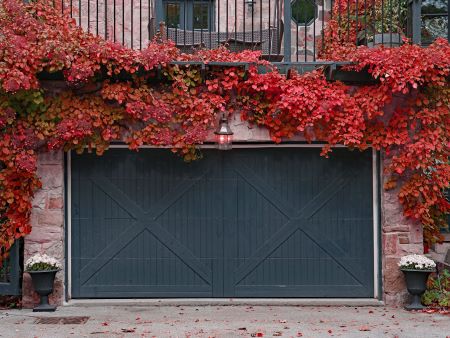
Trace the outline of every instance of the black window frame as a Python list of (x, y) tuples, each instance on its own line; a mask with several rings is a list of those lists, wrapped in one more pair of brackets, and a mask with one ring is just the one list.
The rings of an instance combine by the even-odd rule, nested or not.
[[(181, 30), (198, 31), (215, 31), (215, 2), (212, 0), (158, 0), (157, 13), (158, 21), (162, 21), (167, 22), (166, 18), (167, 16), (167, 4), (179, 4), (180, 8), (180, 14), (179, 27), (168, 27), (171, 28), (176, 28)], [(194, 28), (194, 4), (204, 4), (208, 6), (208, 27), (204, 28)]]

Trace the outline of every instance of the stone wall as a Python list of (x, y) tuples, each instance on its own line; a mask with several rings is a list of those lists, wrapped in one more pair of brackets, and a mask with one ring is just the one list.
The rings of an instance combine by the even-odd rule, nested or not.
[(381, 226), (382, 232), (381, 236), (382, 258), (382, 281), (384, 294), (383, 298), (387, 305), (401, 305), (405, 302), (407, 295), (406, 287), (403, 275), (398, 266), (398, 262), (402, 256), (409, 254), (423, 254), (423, 233), (421, 225), (403, 217), (403, 210), (398, 200), (398, 189), (387, 191), (382, 190), (386, 177), (383, 176), (381, 180)]
[[(38, 161), (38, 175), (42, 182), (42, 189), (36, 192), (33, 203), (33, 207), (31, 217), (32, 230), (31, 234), (25, 237), (24, 246), (24, 262), (30, 257), (37, 253), (50, 255), (58, 259), (64, 267), (64, 264), (64, 197), (64, 173), (63, 152), (40, 154)], [(30, 276), (24, 272), (23, 281), (23, 307), (30, 307), (34, 306), (39, 298), (33, 289)], [(56, 275), (55, 291), (50, 297), (50, 303), (61, 305), (64, 300), (64, 269)]]
[(439, 244), (434, 244), (430, 251), (430, 255), (432, 259), (438, 262), (444, 262), (448, 264), (450, 264), (450, 236), (449, 234), (445, 234), (444, 238), (444, 242)]
[(65, 0), (65, 9), (67, 13), (70, 13), (78, 25), (82, 26), (84, 30), (122, 44), (135, 49), (144, 48), (149, 41), (148, 25), (150, 18), (155, 16), (154, 11), (155, 5), (154, 0), (137, 1), (131, 2), (128, 0), (124, 2), (124, 7), (121, 0), (116, 2), (104, 0), (90, 1), (83, 0), (80, 7), (78, 1), (71, 1)]

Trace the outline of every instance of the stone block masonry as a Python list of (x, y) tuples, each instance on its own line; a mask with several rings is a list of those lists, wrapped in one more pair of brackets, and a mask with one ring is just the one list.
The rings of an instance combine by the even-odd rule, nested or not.
[[(36, 254), (46, 254), (54, 257), (60, 261), (63, 267), (65, 266), (64, 225), (64, 161), (63, 152), (51, 153), (40, 154), (38, 160), (38, 169), (37, 173), (42, 182), (42, 189), (36, 192), (34, 200), (31, 218), (32, 230), (31, 234), (25, 237), (24, 246), (24, 261)], [(38, 295), (34, 292), (30, 275), (24, 272), (23, 279), (23, 306), (27, 308), (32, 307), (37, 303), (39, 299)], [(55, 287), (55, 291), (50, 297), (50, 303), (60, 305), (64, 302), (64, 268), (56, 275)]]
[[(386, 191), (382, 189), (381, 194), (381, 222), (382, 276), (382, 285), (384, 293), (383, 298), (387, 305), (399, 306), (405, 303), (408, 294), (406, 288), (403, 273), (399, 270), (398, 263), (401, 257), (408, 254), (423, 254), (423, 233), (421, 225), (403, 217), (403, 209), (398, 200), (398, 189)], [(383, 187), (387, 177), (382, 175), (381, 182), (381, 187)]]

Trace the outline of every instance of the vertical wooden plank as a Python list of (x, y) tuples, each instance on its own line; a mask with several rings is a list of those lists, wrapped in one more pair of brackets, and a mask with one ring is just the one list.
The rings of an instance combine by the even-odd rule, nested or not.
[(236, 175), (233, 168), (230, 163), (232, 154), (228, 152), (224, 152), (221, 155), (222, 180), (223, 212), (223, 297), (232, 297), (235, 295), (234, 288), (234, 270), (236, 266), (237, 252), (237, 245), (239, 238), (237, 230), (238, 222), (237, 223), (238, 213), (237, 182)]

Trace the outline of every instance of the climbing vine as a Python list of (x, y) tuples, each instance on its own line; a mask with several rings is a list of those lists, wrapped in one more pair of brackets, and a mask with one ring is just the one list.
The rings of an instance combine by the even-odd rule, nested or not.
[(0, 6), (0, 257), (6, 255), (14, 240), (30, 233), (31, 200), (40, 183), (36, 170), (37, 154), (43, 151), (72, 150), (97, 152), (100, 156), (113, 141), (122, 141), (135, 150), (145, 144), (168, 147), (190, 162), (200, 156), (197, 146), (205, 141), (213, 129), (221, 112), (238, 112), (243, 120), (269, 130), (273, 141), (279, 143), (300, 133), (308, 141), (324, 141), (323, 155), (328, 157), (333, 145), (343, 144), (352, 149), (364, 150), (369, 147), (384, 151), (386, 158), (386, 189), (397, 189), (405, 215), (423, 224), (426, 243), (439, 241), (439, 230), (450, 207), (442, 192), (450, 182), (449, 149), (450, 115), (450, 47), (447, 41), (439, 40), (427, 48), (407, 44), (395, 49), (370, 49), (349, 44), (334, 48), (331, 29), (336, 28), (332, 21), (325, 35), (323, 58), (331, 60), (350, 60), (349, 70), (368, 71), (378, 82), (369, 86), (352, 87), (339, 82), (327, 81), (322, 70), (301, 75), (291, 71), (286, 77), (268, 63), (259, 59), (259, 52), (251, 51), (233, 53), (222, 47), (216, 50), (200, 50), (192, 54), (182, 54), (169, 42), (156, 39), (141, 51), (135, 51), (84, 32), (70, 19), (51, 7), (52, 1), (44, 0), (23, 4), (21, 0), (3, 0)]

